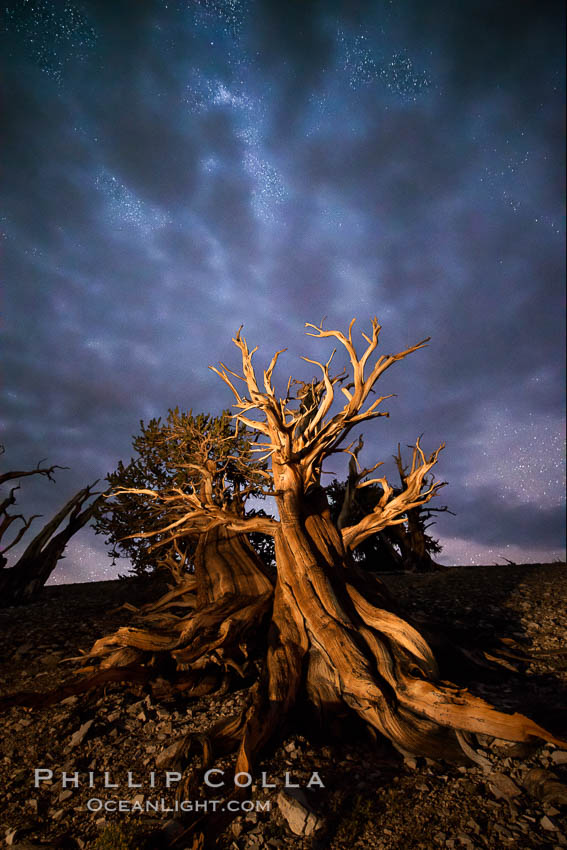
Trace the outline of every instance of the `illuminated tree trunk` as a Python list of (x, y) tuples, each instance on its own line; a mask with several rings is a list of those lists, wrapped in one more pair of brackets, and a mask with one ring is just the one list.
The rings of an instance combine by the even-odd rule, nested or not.
[(201, 674), (195, 680), (202, 694), (203, 675), (207, 676), (213, 691), (232, 669), (242, 677), (246, 674), (250, 659), (254, 654), (258, 632), (265, 623), (272, 606), (273, 584), (264, 566), (245, 536), (219, 524), (201, 534), (194, 557), (195, 571), (184, 578), (176, 587), (154, 603), (145, 606), (140, 611), (141, 627), (123, 627), (114, 634), (97, 641), (90, 654), (91, 658), (100, 657), (100, 667), (106, 668), (159, 662), (167, 657), (173, 660), (176, 669), (197, 671)]
[[(305, 681), (306, 697), (323, 719), (346, 707), (356, 713), (372, 731), (385, 735), (402, 752), (446, 758), (463, 758), (464, 732), (482, 732), (510, 740), (523, 740), (531, 736), (550, 738), (546, 731), (521, 715), (505, 715), (467, 692), (439, 682), (436, 662), (430, 648), (420, 634), (394, 612), (391, 597), (378, 579), (358, 574), (331, 519), (322, 489), (314, 487), (306, 497), (298, 487), (296, 470), (286, 469), (279, 479), (293, 484), (278, 495), (280, 526), (275, 538), (278, 575), (274, 616), (278, 615), (278, 653), (268, 654), (268, 705), (279, 704), (279, 710), (272, 712), (273, 729), (258, 723), (247, 741), (246, 754), (241, 747), (237, 770), (251, 770), (251, 754), (262, 746), (300, 693), (301, 683)], [(277, 482), (278, 469), (273, 470)]]

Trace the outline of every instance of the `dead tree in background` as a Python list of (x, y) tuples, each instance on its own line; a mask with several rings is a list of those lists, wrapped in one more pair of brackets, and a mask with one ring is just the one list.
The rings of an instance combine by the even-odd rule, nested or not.
[[(408, 510), (402, 523), (388, 526), (363, 540), (351, 553), (359, 566), (377, 572), (426, 572), (445, 569), (435, 562), (432, 555), (441, 552), (442, 546), (426, 531), (432, 523), (427, 523), (435, 513), (445, 512), (452, 513), (447, 506), (433, 507), (428, 503)], [(354, 524), (373, 511), (384, 494), (382, 487), (374, 482), (363, 483), (359, 468), (357, 458), (364, 445), (360, 437), (358, 443), (352, 451), (347, 479), (342, 482), (335, 479), (325, 490), (329, 501), (332, 518), (339, 528)], [(400, 445), (394, 459), (400, 473), (401, 487), (393, 487), (393, 496), (401, 495), (406, 485), (404, 476), (407, 471), (402, 464)], [(426, 476), (422, 483), (422, 489), (427, 490), (434, 481)]]
[[(447, 506), (431, 508), (428, 504), (426, 508), (419, 506), (407, 511), (405, 525), (392, 527), (394, 532), (398, 532), (395, 538), (401, 552), (402, 568), (409, 572), (428, 572), (436, 570), (444, 568), (433, 559), (432, 554), (441, 552), (441, 546), (426, 532), (432, 523), (426, 524), (433, 514), (443, 512), (452, 513)], [(398, 452), (394, 457), (400, 478), (402, 491), (406, 486), (407, 477), (413, 473), (413, 461), (411, 467), (404, 466), (402, 459), (400, 445), (398, 445)], [(424, 485), (428, 487), (430, 483), (425, 479)]]
[[(20, 485), (11, 488), (9, 495), (0, 502), (0, 540), (4, 537), (14, 522), (20, 522), (21, 526), (9, 544), (3, 548), (0, 557), (0, 599), (3, 605), (13, 605), (26, 603), (33, 600), (47, 581), (61, 558), (69, 539), (92, 518), (101, 498), (94, 501), (83, 510), (83, 505), (92, 497), (94, 484), (84, 488), (72, 497), (32, 540), (13, 567), (7, 567), (7, 559), (4, 554), (18, 544), (39, 514), (26, 519), (22, 514), (13, 514), (8, 511), (16, 502), (15, 493)], [(14, 470), (0, 475), (0, 484), (26, 476), (42, 475), (54, 482), (53, 474), (56, 469), (65, 469), (59, 466), (41, 467), (39, 463), (36, 469), (24, 471)], [(57, 534), (57, 529), (68, 516), (68, 525)], [(2, 455), (5, 447), (0, 447)]]
[[(0, 542), (5, 538), (13, 523), (21, 523), (20, 527), (10, 543), (1, 547), (0, 552), (0, 569), (4, 568), (7, 563), (6, 553), (16, 546), (30, 527), (32, 522), (41, 515), (33, 515), (27, 519), (23, 514), (13, 514), (9, 512), (11, 507), (16, 504), (16, 491), (21, 488), (19, 484), (10, 489), (10, 494), (0, 502)], [(55, 482), (54, 473), (56, 469), (67, 469), (56, 464), (49, 467), (40, 466), (45, 461), (40, 461), (33, 470), (13, 470), (0, 474), (0, 486), (17, 479), (35, 475), (44, 476), (54, 483)], [(5, 447), (0, 444), (0, 457), (5, 454)]]
[[(0, 540), (1, 542), (14, 522), (21, 522), (22, 524), (15, 536), (8, 545), (4, 545), (0, 551), (0, 569), (6, 565), (5, 553), (17, 545), (38, 515), (33, 515), (27, 519), (21, 514), (10, 514), (9, 509), (16, 504), (15, 494), (20, 485), (11, 488), (9, 495), (0, 502)], [(10, 481), (33, 475), (46, 476), (50, 481), (55, 482), (53, 475), (55, 470), (65, 468), (56, 465), (48, 467), (41, 467), (41, 460), (35, 469), (29, 470), (13, 470), (0, 474), (0, 486)], [(0, 456), (5, 455), (5, 447), (0, 444)]]
[[(124, 629), (96, 643), (90, 657), (105, 664), (124, 664), (120, 653), (127, 648), (153, 653), (154, 664), (163, 653), (194, 678), (196, 693), (210, 669), (238, 670), (254, 642), (263, 656), (263, 672), (250, 691), (248, 702), (241, 714), (220, 720), (203, 739), (202, 770), (210, 767), (220, 756), (236, 750), (235, 772), (251, 772), (260, 752), (280, 733), (293, 708), (300, 703), (324, 724), (347, 715), (358, 717), (371, 733), (386, 736), (400, 752), (447, 758), (471, 755), (474, 732), (514, 741), (537, 739), (567, 745), (524, 715), (501, 712), (486, 701), (441, 679), (431, 648), (419, 632), (397, 614), (395, 604), (378, 578), (358, 568), (351, 554), (362, 541), (388, 527), (405, 523), (408, 512), (429, 502), (442, 484), (427, 479), (443, 446), (426, 457), (417, 439), (410, 468), (403, 471), (401, 492), (396, 493), (385, 478), (370, 478), (380, 463), (357, 473), (355, 487), (379, 485), (383, 494), (373, 510), (354, 523), (333, 522), (320, 479), (325, 458), (345, 450), (358, 462), (356, 449), (343, 443), (354, 427), (386, 414), (378, 409), (385, 398), (366, 403), (373, 386), (390, 366), (426, 345), (427, 339), (399, 353), (370, 360), (378, 345), (380, 326), (373, 318), (370, 336), (363, 334), (366, 346), (359, 356), (352, 339), (353, 319), (346, 334), (308, 324), (311, 337), (336, 340), (350, 361), (351, 384), (342, 387), (345, 377), (329, 372), (334, 352), (325, 363), (306, 359), (320, 368), (322, 380), (299, 384), (299, 390), (290, 396), (291, 378), (284, 398), (277, 396), (271, 378), (281, 351), (275, 354), (259, 382), (248, 345), (239, 331), (233, 341), (241, 354), (242, 370), (214, 369), (235, 395), (236, 419), (259, 437), (255, 448), (272, 467), (259, 472), (277, 503), (279, 519), (251, 517), (236, 509), (227, 488), (215, 489), (213, 468), (199, 464), (200, 485), (188, 491), (136, 491), (140, 497), (154, 499), (169, 518), (161, 533), (173, 537), (198, 533), (203, 560), (196, 559), (194, 609), (171, 629)], [(274, 586), (257, 587), (258, 571), (248, 580), (248, 550), (243, 542), (252, 531), (274, 535), (277, 573)], [(202, 817), (186, 830), (184, 842), (194, 833), (194, 848), (203, 847), (208, 826)], [(188, 755), (195, 741), (181, 741), (170, 758), (179, 761)], [(258, 627), (260, 606), (268, 605), (268, 629)], [(193, 771), (180, 793), (187, 795), (199, 776)], [(340, 388), (347, 401), (337, 405), (336, 388)], [(217, 815), (216, 830), (224, 821)]]

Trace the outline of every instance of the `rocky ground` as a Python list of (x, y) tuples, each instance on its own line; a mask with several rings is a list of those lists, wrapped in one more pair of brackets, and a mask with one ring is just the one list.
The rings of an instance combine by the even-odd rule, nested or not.
[[(304, 734), (290, 734), (260, 767), (242, 812), (218, 840), (221, 850), (264, 850), (280, 848), (375, 849), (428, 848), (555, 848), (566, 848), (567, 754), (550, 746), (511, 745), (499, 740), (481, 739), (479, 763), (457, 766), (420, 759), (404, 760), (385, 743), (373, 745), (349, 727), (318, 743)], [(54, 707), (33, 710), (13, 707), (0, 717), (3, 800), (0, 804), (0, 835), (8, 846), (136, 850), (135, 831), (172, 820), (172, 812), (138, 812), (150, 801), (164, 809), (174, 803), (173, 787), (168, 790), (159, 755), (177, 736), (205, 730), (217, 716), (234, 713), (245, 697), (244, 691), (183, 703), (157, 701), (141, 688), (136, 692), (112, 684), (103, 692), (71, 697)], [(463, 663), (450, 676), (505, 709), (523, 711), (565, 738), (567, 734), (567, 572), (563, 564), (459, 568), (424, 576), (383, 576), (411, 619), (459, 627), (455, 639), (466, 646), (497, 645), (497, 635), (522, 643), (533, 656), (548, 651), (527, 665), (521, 675), (502, 668), (496, 675), (489, 669), (470, 672)], [(0, 609), (0, 691), (4, 695), (23, 689), (47, 690), (68, 679), (78, 662), (66, 660), (88, 649), (96, 638), (123, 624), (131, 616), (114, 608), (127, 600), (139, 604), (156, 593), (146, 581), (132, 580), (49, 587), (41, 601), (22, 609)], [(88, 811), (105, 801), (124, 801), (125, 812)], [(62, 787), (61, 772), (79, 773), (80, 787)], [(53, 773), (53, 778), (34, 787), (35, 768)], [(300, 790), (284, 788), (286, 772)], [(261, 788), (261, 771), (275, 788)], [(104, 772), (117, 787), (104, 788)], [(224, 800), (230, 789), (229, 782), (217, 795)]]

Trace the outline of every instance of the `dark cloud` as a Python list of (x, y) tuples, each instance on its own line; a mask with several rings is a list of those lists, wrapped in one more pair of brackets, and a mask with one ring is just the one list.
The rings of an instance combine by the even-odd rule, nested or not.
[(499, 495), (485, 486), (467, 490), (465, 498), (461, 496), (456, 498), (456, 504), (452, 505), (457, 513), (451, 522), (453, 533), (480, 544), (495, 546), (502, 546), (512, 541), (518, 546), (544, 549), (548, 546), (560, 550), (565, 540), (565, 512), (562, 505), (551, 506), (535, 506), (529, 503), (509, 503)]
[[(381, 351), (398, 350), (431, 334), (431, 345), (385, 375), (381, 392), (398, 394), (387, 405), (392, 417), (366, 427), (365, 463), (382, 458), (393, 475), (392, 452), (422, 436), (427, 451), (446, 441), (438, 473), (450, 483), (443, 496), (459, 515), (438, 517), (447, 561), (470, 563), (499, 555), (523, 560), (554, 557), (562, 550), (558, 514), (562, 498), (564, 213), (564, 8), (558, 3), (321, 3), (263, 4), (252, 1), (38, 3), (7, 3), (0, 34), (5, 59), (3, 263), (5, 296), (3, 437), (9, 465), (33, 465), (41, 457), (70, 466), (54, 487), (26, 481), (20, 497), (25, 510), (50, 514), (75, 490), (112, 469), (120, 457), (127, 458), (140, 419), (164, 414), (172, 406), (218, 412), (231, 402), (227, 389), (206, 367), (221, 360), (239, 365), (231, 337), (242, 322), (261, 366), (287, 345), (278, 380), (312, 371), (298, 356), (323, 357), (321, 344), (303, 335), (306, 320), (344, 328), (355, 314), (361, 331), (375, 313), (383, 324)], [(61, 577), (94, 577), (106, 568), (100, 542), (84, 532), (61, 568)], [(338, 458), (331, 471), (345, 471)]]

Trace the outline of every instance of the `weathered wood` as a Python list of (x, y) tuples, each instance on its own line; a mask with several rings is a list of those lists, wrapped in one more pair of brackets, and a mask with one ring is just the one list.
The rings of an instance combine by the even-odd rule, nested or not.
[[(209, 765), (220, 750), (214, 747), (239, 744), (235, 771), (250, 771), (256, 758), (280, 727), (301, 693), (322, 716), (338, 712), (345, 707), (391, 741), (401, 752), (464, 760), (472, 752), (462, 733), (482, 733), (516, 742), (534, 738), (567, 747), (564, 742), (523, 715), (504, 713), (462, 689), (440, 681), (434, 653), (419, 632), (397, 615), (379, 583), (361, 580), (348, 553), (365, 537), (391, 525), (407, 521), (408, 512), (428, 502), (442, 485), (426, 478), (437, 461), (441, 447), (427, 459), (417, 439), (410, 470), (403, 470), (401, 492), (395, 493), (384, 478), (375, 479), (384, 493), (373, 512), (352, 526), (334, 526), (319, 482), (324, 458), (336, 451), (354, 424), (377, 417), (381, 398), (361, 410), (376, 380), (391, 365), (422, 346), (423, 342), (399, 354), (379, 358), (366, 378), (365, 365), (378, 344), (379, 325), (373, 320), (371, 338), (365, 336), (368, 346), (360, 358), (354, 349), (351, 323), (347, 335), (310, 326), (318, 337), (334, 337), (345, 347), (353, 368), (353, 383), (342, 389), (348, 401), (340, 412), (332, 414), (335, 386), (343, 378), (329, 375), (329, 362), (318, 364), (324, 380), (300, 385), (298, 410), (288, 408), (288, 399), (277, 399), (270, 379), (280, 353), (276, 353), (264, 375), (264, 391), (259, 387), (246, 341), (238, 331), (234, 341), (243, 356), (241, 376), (224, 367), (216, 371), (235, 394), (239, 420), (266, 437), (257, 448), (271, 458), (273, 485), (280, 520), (275, 535), (277, 574), (264, 673), (245, 712), (211, 735), (203, 752), (203, 766)], [(187, 832), (194, 834), (194, 847), (203, 846), (210, 823), (200, 819)], [(249, 394), (242, 395), (229, 375), (243, 380)], [(357, 480), (351, 466), (351, 488), (373, 482)], [(262, 417), (256, 421), (247, 415), (254, 408)]]
[[(83, 506), (93, 494), (94, 483), (77, 492), (54, 516), (32, 540), (14, 566), (0, 568), (0, 598), (3, 605), (15, 605), (27, 603), (33, 600), (44, 586), (60, 560), (71, 537), (89, 522), (102, 500), (100, 496), (83, 509)], [(67, 525), (56, 534), (57, 528), (68, 517)]]
[[(154, 660), (157, 653), (169, 653), (178, 668), (204, 669), (212, 665), (227, 670), (238, 670), (241, 676), (247, 665), (248, 645), (255, 642), (258, 630), (269, 614), (272, 605), (273, 585), (262, 563), (245, 537), (218, 524), (202, 534), (195, 555), (195, 574), (186, 576), (183, 583), (140, 612), (141, 627), (121, 627), (115, 634), (102, 638), (95, 643), (89, 655), (90, 661), (99, 657), (101, 667), (121, 666), (126, 663)], [(171, 612), (166, 618), (162, 614), (169, 608)]]

